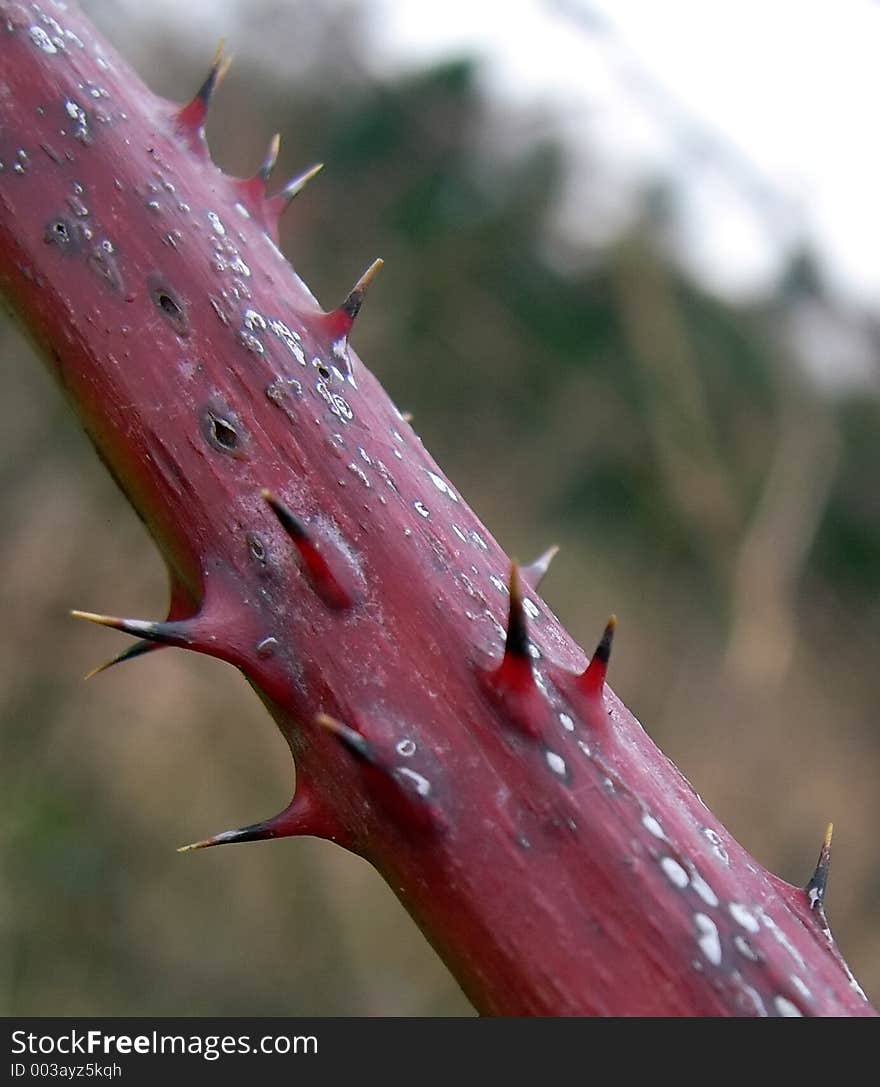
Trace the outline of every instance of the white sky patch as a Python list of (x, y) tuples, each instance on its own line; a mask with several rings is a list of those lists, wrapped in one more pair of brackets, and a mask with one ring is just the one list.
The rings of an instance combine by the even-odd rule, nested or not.
[[(412, 65), (455, 52), (474, 52), (487, 60), (486, 83), (497, 96), (520, 105), (551, 103), (591, 185), (598, 170), (617, 178), (618, 190), (636, 187), (648, 172), (675, 174), (684, 166), (690, 176), (685, 188), (683, 230), (688, 262), (716, 288), (737, 294), (759, 291), (779, 272), (783, 255), (801, 228), (818, 245), (839, 287), (880, 302), (880, 221), (876, 213), (876, 194), (880, 185), (880, 146), (872, 137), (880, 91), (880, 7), (869, 0), (715, 0), (710, 5), (697, 0), (559, 0), (509, 0), (501, 17), (496, 6), (449, 0), (425, 19), (423, 5), (401, 0), (376, 0), (375, 44), (386, 63)], [(583, 207), (573, 203), (565, 220), (569, 231), (584, 223)], [(565, 15), (566, 10), (599, 16), (593, 24)], [(763, 188), (768, 206), (756, 212), (753, 196)], [(727, 150), (719, 162), (711, 148), (715, 139)]]
[[(550, 107), (576, 166), (563, 224), (567, 234), (609, 235), (628, 217), (631, 196), (645, 180), (658, 175), (686, 178), (679, 210), (685, 259), (711, 286), (735, 294), (755, 294), (772, 284), (793, 241), (802, 230), (824, 257), (834, 286), (866, 302), (880, 304), (880, 219), (875, 210), (880, 187), (880, 143), (873, 137), (880, 90), (880, 6), (870, 0), (716, 0), (510, 0), (503, 6), (454, 0), (428, 8), (414, 0), (367, 0), (365, 59), (379, 79), (452, 55), (474, 55), (484, 60), (483, 80), (497, 101), (523, 107)], [(265, 0), (189, 0), (154, 0), (149, 17), (211, 56), (217, 34), (234, 31), (244, 18), (251, 28), (271, 25), (273, 7)], [(229, 38), (230, 52), (265, 49), (265, 36), (253, 33)], [(530, 133), (527, 120), (521, 138), (533, 142), (547, 134), (545, 126)], [(137, 19), (143, 19), (142, 4), (118, 0)], [(345, 0), (325, 0), (328, 9), (342, 9)], [(87, 0), (85, 10), (102, 11)]]

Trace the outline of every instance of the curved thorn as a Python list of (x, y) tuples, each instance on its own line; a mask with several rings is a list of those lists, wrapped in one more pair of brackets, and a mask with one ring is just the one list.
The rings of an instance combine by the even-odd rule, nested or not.
[(334, 735), (355, 758), (370, 765), (376, 765), (376, 756), (371, 744), (358, 732), (334, 718), (321, 712), (315, 718), (315, 724)]
[(536, 590), (549, 568), (552, 561), (559, 551), (559, 545), (553, 545), (531, 563), (523, 567), (520, 572), (523, 580), (531, 589)]
[(579, 679), (579, 685), (583, 693), (600, 698), (604, 688), (614, 635), (617, 622), (616, 615), (611, 615), (601, 638), (587, 668)]
[(815, 870), (805, 889), (808, 896), (810, 909), (822, 910), (824, 906), (824, 900), (830, 871), (832, 838), (833, 834), (833, 823), (829, 823), (827, 827)]
[(276, 164), (280, 148), (280, 133), (275, 133), (272, 138), (263, 161), (257, 172), (256, 176), (264, 182), (268, 182), (270, 175)]
[(340, 312), (346, 315), (352, 324), (361, 308), (368, 289), (373, 280), (380, 270), (384, 263), (383, 258), (376, 258), (359, 279), (352, 290), (339, 308)]
[(149, 652), (162, 648), (162, 644), (155, 641), (141, 640), (131, 645), (120, 653), (89, 671), (83, 678), (89, 680), (112, 667), (136, 658)]

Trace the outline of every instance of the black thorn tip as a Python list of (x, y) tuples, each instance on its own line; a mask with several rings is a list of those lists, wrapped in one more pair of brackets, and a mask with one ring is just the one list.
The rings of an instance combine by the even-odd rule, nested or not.
[(830, 870), (833, 829), (833, 823), (829, 823), (824, 838), (815, 870), (805, 889), (809, 900), (810, 909), (822, 909), (828, 882)]
[(209, 838), (188, 844), (177, 848), (177, 852), (181, 853), (209, 848), (219, 845), (259, 840), (263, 840), (274, 835), (267, 832), (265, 823), (257, 823), (238, 829), (221, 832)]
[(71, 616), (111, 628), (135, 637), (164, 645), (183, 647), (192, 647), (192, 633), (185, 623), (169, 622), (156, 622), (121, 618), (74, 610)]
[(527, 619), (524, 607), (518, 565), (514, 561), (511, 565), (509, 580), (509, 593), (510, 599), (507, 632), (505, 646), (505, 655), (530, 658)]
[(315, 723), (334, 735), (352, 755), (361, 761), (373, 765), (376, 761), (373, 749), (367, 740), (358, 732), (326, 714), (321, 713), (315, 719)]
[(607, 666), (610, 660), (614, 635), (617, 623), (616, 615), (611, 615), (608, 621), (602, 636), (597, 646), (594, 654), (592, 660), (596, 660)]
[(196, 97), (207, 107), (215, 90), (226, 74), (232, 62), (232, 57), (224, 55), (225, 45), (225, 39), (221, 39), (215, 51), (214, 57), (207, 77), (197, 92)]
[(384, 263), (381, 258), (377, 258), (362, 275), (343, 303), (340, 308), (352, 321), (356, 318), (362, 306), (367, 290)]
[(268, 489), (264, 489), (261, 493), (262, 497), (270, 507), (284, 529), (294, 541), (301, 542), (309, 539), (309, 535), (305, 524), (297, 518), (295, 514)]
[(161, 643), (155, 641), (139, 640), (117, 655), (94, 668), (84, 676), (84, 680), (89, 680), (112, 667), (136, 658), (147, 653), (162, 647)]

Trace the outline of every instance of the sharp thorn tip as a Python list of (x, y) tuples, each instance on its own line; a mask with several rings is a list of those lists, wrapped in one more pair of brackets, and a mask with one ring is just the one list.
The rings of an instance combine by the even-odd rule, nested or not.
[(298, 542), (308, 539), (308, 532), (303, 522), (279, 499), (268, 489), (264, 489), (261, 494), (281, 525), (291, 538)]
[(140, 640), (127, 648), (127, 649), (89, 671), (83, 678), (87, 681), (110, 668), (162, 647), (161, 643), (152, 641)]
[(810, 909), (822, 911), (824, 907), (824, 899), (827, 888), (830, 870), (833, 829), (833, 823), (828, 823), (817, 863), (813, 874), (805, 889), (808, 897)]
[(505, 656), (510, 656), (530, 658), (529, 642), (527, 620), (524, 605), (519, 567), (515, 559), (511, 564), (509, 576), (509, 604), (508, 621), (505, 648)]
[(120, 629), (120, 625), (126, 621), (116, 617), (74, 609), (72, 609), (69, 614), (74, 618), (117, 629)]
[(325, 163), (317, 163), (307, 169), (287, 182), (282, 188), (277, 195), (285, 208), (297, 196), (303, 191), (310, 181), (322, 171)]
[(559, 552), (559, 545), (553, 545), (527, 566), (522, 568), (521, 573), (527, 584), (533, 589), (537, 590), (542, 580), (548, 571), (553, 560)]
[(374, 759), (372, 748), (369, 743), (360, 733), (327, 714), (319, 713), (314, 719), (316, 724), (333, 735), (355, 756), (365, 762), (372, 763)]
[(340, 307), (341, 311), (347, 315), (350, 320), (354, 321), (361, 309), (367, 290), (385, 262), (382, 258), (376, 258), (361, 276), (350, 293)]
[(608, 620), (602, 636), (594, 654), (594, 659), (598, 658), (601, 661), (606, 664), (610, 661), (612, 645), (617, 623), (617, 617), (613, 613)]
[(604, 688), (617, 620), (616, 615), (612, 614), (609, 618), (601, 638), (585, 671), (580, 677), (578, 682), (581, 689), (586, 696), (601, 698)]
[(276, 164), (280, 148), (280, 133), (275, 133), (272, 138), (263, 161), (258, 171), (258, 177), (267, 182)]

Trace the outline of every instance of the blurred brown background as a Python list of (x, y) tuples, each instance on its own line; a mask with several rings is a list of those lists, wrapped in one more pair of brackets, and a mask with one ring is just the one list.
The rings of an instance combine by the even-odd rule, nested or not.
[[(571, 158), (543, 109), (505, 106), (486, 98), (477, 62), (462, 56), (395, 74), (364, 53), (371, 5), (271, 3), (196, 7), (187, 35), (144, 12), (95, 0), (83, 6), (156, 91), (181, 101), (191, 94), (222, 34), (238, 59), (219, 94), (209, 135), (216, 160), (234, 174), (252, 173), (273, 131), (283, 132), (278, 180), (320, 159), (329, 166), (286, 215), (284, 249), (324, 304), (335, 303), (375, 255), (387, 262), (357, 329), (356, 347), (402, 408), (412, 411), (424, 442), (509, 552), (527, 558), (554, 542), (562, 546), (543, 594), (582, 645), (592, 646), (610, 610), (620, 617), (612, 684), (718, 815), (761, 862), (794, 884), (807, 882), (828, 820), (837, 826), (829, 912), (841, 949), (869, 993), (880, 994), (880, 865), (873, 835), (880, 815), (877, 652), (880, 645), (880, 417), (877, 317), (828, 291), (820, 258), (804, 244), (770, 292), (747, 303), (724, 301), (681, 270), (675, 256), (675, 186), (669, 179), (646, 182), (637, 215), (602, 247), (560, 236), (554, 210)], [(41, 366), (12, 326), (1, 327), (0, 488), (3, 497), (0, 793), (0, 1014), (445, 1015), (472, 1013), (455, 985), (375, 872), (335, 847), (309, 840), (245, 845), (180, 856), (174, 846), (275, 813), (289, 798), (289, 757), (272, 724), (238, 674), (221, 664), (174, 652), (158, 653), (83, 684), (82, 673), (123, 647), (122, 638), (69, 621), (71, 606), (149, 618), (163, 616), (167, 592), (159, 559)], [(823, 347), (830, 368), (841, 331), (861, 344), (869, 363), (867, 380), (844, 386), (810, 379), (803, 351)], [(589, 216), (589, 176), (580, 183)]]

